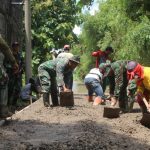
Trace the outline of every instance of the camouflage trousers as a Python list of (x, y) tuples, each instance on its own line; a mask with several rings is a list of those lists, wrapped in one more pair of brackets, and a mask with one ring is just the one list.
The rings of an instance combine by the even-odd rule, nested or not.
[(10, 79), (8, 83), (8, 105), (11, 106), (11, 105), (16, 106), (17, 105), (17, 101), (19, 98), (19, 97), (21, 90), (21, 82), (19, 78), (13, 75)]
[(8, 100), (8, 89), (7, 84), (2, 86), (0, 84), (0, 105), (5, 105), (6, 107)]
[(0, 65), (0, 105), (5, 105), (6, 107), (8, 100), (8, 77), (3, 66)]
[(128, 110), (128, 102), (127, 89), (128, 81), (126, 73), (126, 71), (123, 75), (123, 83), (121, 88), (120, 91), (118, 99), (119, 99), (119, 107), (123, 110)]
[(49, 72), (46, 70), (42, 68), (38, 68), (38, 74), (42, 90), (43, 93), (50, 93), (51, 95), (52, 100), (53, 102), (58, 101), (58, 92), (57, 88), (56, 75), (52, 74), (54, 73)]

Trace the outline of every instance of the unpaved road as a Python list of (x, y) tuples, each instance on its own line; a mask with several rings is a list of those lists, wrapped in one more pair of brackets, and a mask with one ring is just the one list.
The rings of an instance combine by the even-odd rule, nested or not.
[[(23, 111), (14, 115), (12, 121), (8, 122), (8, 124), (0, 128), (0, 149), (5, 150), (101, 150), (99, 149), (108, 150), (150, 150), (150, 129), (147, 128), (141, 125), (139, 122), (142, 117), (140, 112), (131, 113), (123, 114), (119, 118), (115, 119), (111, 119), (103, 118), (103, 106), (94, 107), (91, 103), (87, 103), (84, 97), (76, 96), (75, 99), (75, 106), (71, 108), (62, 107), (48, 108), (43, 107), (42, 100), (39, 100)], [(135, 109), (137, 109), (139, 105), (135, 105)]]

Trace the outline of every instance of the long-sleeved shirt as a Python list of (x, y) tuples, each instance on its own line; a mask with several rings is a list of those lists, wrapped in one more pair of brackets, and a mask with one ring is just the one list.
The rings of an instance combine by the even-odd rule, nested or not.
[(111, 63), (111, 67), (114, 73), (115, 81), (115, 83), (114, 96), (118, 98), (119, 94), (124, 83), (124, 81), (125, 77), (127, 81), (127, 74), (126, 76), (127, 72), (126, 74), (127, 70), (126, 69), (127, 61), (123, 60), (118, 60), (120, 61), (117, 61), (113, 63)]
[(11, 64), (15, 64), (16, 62), (16, 61), (9, 47), (6, 42), (5, 42), (1, 36), (0, 34), (0, 51), (4, 54), (5, 58), (11, 62)]
[(95, 67), (98, 68), (101, 63), (106, 63), (107, 60), (110, 60), (111, 62), (111, 60), (107, 54), (106, 55), (105, 51), (97, 50), (99, 51), (92, 52), (92, 56), (96, 57), (96, 63)]
[(65, 74), (71, 71), (71, 70), (72, 69), (68, 68), (69, 59), (65, 58), (64, 59), (60, 58), (60, 59), (58, 58), (54, 60), (50, 60), (43, 63), (38, 67), (41, 68), (47, 71), (47, 72), (51, 75), (49, 76), (56, 77), (58, 86), (63, 86), (65, 84), (64, 81), (64, 74)]

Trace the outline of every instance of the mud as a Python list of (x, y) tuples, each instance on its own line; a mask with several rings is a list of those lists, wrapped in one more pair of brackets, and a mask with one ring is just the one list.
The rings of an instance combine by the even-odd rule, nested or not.
[(75, 107), (63, 107), (45, 108), (42, 103), (42, 100), (38, 100), (29, 107), (13, 116), (12, 120), (7, 122), (4, 126), (0, 127), (0, 149), (5, 150), (92, 150), (101, 150), (99, 149), (106, 150), (150, 150), (150, 129), (145, 127), (139, 123), (142, 115), (137, 104), (135, 105), (133, 113), (121, 114), (119, 118), (113, 119), (103, 118), (103, 112), (104, 106), (92, 106), (92, 103), (88, 103), (85, 99), (85, 97), (75, 95)]

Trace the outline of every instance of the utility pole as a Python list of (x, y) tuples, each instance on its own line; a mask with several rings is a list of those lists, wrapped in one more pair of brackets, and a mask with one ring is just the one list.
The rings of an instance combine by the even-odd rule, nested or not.
[(25, 70), (26, 84), (31, 76), (32, 78), (32, 57), (31, 42), (31, 13), (30, 0), (26, 0), (24, 1), (25, 7), (25, 37), (26, 45), (25, 43), (26, 47), (25, 45), (26, 50), (24, 51), (26, 51), (25, 56), (25, 65), (26, 63), (25, 67)]

